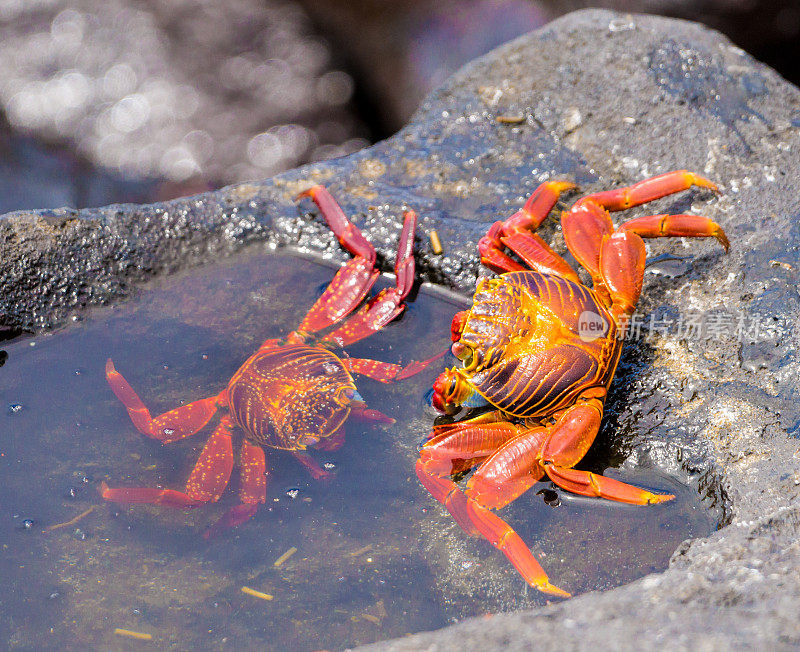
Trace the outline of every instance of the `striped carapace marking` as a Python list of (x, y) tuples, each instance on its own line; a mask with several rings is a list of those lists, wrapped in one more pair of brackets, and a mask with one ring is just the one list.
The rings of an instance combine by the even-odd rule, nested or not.
[[(469, 347), (474, 355), (465, 368), (457, 372), (492, 404), (517, 417), (543, 417), (567, 406), (587, 387), (608, 385), (622, 348), (613, 318), (591, 289), (565, 279), (532, 271), (509, 272), (500, 278), (484, 279), (480, 283), (459, 341)], [(586, 341), (580, 337), (579, 321), (582, 313), (592, 313), (601, 317), (606, 324), (605, 331), (595, 339)]]
[(231, 379), (227, 391), (231, 415), (235, 423), (243, 429), (254, 443), (274, 448), (300, 450), (307, 447), (309, 441), (327, 438), (339, 429), (350, 413), (350, 402), (357, 390), (352, 377), (335, 354), (323, 348), (305, 345), (288, 345), (282, 347), (262, 350), (253, 355)]

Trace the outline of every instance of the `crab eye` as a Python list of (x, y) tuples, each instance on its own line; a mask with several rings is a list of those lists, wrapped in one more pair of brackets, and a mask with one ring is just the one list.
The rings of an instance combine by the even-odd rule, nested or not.
[(345, 406), (352, 402), (357, 395), (357, 391), (350, 387), (346, 386), (340, 388), (336, 393), (334, 397), (334, 402), (341, 406)]
[(462, 343), (459, 340), (452, 345), (451, 350), (454, 356), (463, 362), (466, 367), (473, 356), (471, 347)]

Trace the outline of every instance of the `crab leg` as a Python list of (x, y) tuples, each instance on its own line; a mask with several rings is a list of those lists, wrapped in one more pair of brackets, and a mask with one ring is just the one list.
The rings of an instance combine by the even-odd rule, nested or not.
[(240, 451), (240, 485), (239, 494), (240, 504), (231, 508), (212, 526), (203, 535), (205, 539), (210, 539), (224, 530), (244, 523), (256, 513), (259, 504), (266, 502), (266, 485), (268, 473), (263, 449), (259, 446), (251, 444), (245, 440), (242, 444)]
[(245, 440), (243, 440), (240, 451), (240, 468), (241, 484), (239, 494), (240, 501), (245, 504), (257, 505), (266, 502), (266, 486), (268, 474), (264, 451), (260, 446), (252, 444)]
[(466, 503), (469, 516), (475, 526), (489, 543), (502, 552), (527, 582), (532, 586), (542, 592), (565, 598), (571, 597), (570, 593), (551, 584), (547, 575), (521, 537), (501, 518), (471, 499), (467, 499)]
[(519, 256), (533, 269), (540, 272), (554, 274), (577, 282), (575, 271), (534, 232), (541, 224), (557, 202), (560, 193), (575, 187), (571, 182), (544, 182), (538, 187), (520, 210), (505, 221), (495, 223), (479, 242), (479, 250), (482, 264), (499, 273), (526, 269), (502, 251), (506, 246)]
[[(417, 474), (419, 479), (435, 498), (444, 504), (457, 523), (470, 535), (481, 535), (492, 545), (502, 552), (528, 583), (540, 591), (561, 597), (570, 597), (569, 593), (551, 584), (547, 575), (520, 536), (502, 519), (484, 507), (471, 497), (464, 494), (453, 481), (440, 475), (445, 470), (439, 465), (451, 455), (467, 456), (467, 452), (460, 452), (456, 449), (445, 455), (435, 462), (422, 459), (417, 463)], [(502, 434), (507, 437), (518, 433), (514, 425), (497, 423), (479, 427), (478, 430), (488, 430), (496, 434)], [(473, 434), (476, 429), (468, 428), (454, 434), (458, 436)], [(447, 432), (438, 444), (452, 437), (453, 432)], [(422, 451), (424, 456), (427, 448)]]
[[(512, 529), (503, 520), (489, 512), (487, 508), (497, 508), (507, 505), (536, 483), (544, 475), (540, 470), (537, 474), (537, 455), (549, 431), (544, 427), (521, 431), (509, 422), (498, 422), (446, 431), (430, 440), (422, 451), (417, 466), (417, 475), (434, 497), (443, 502), (459, 525), (470, 535), (480, 534), (505, 553), (527, 581), (538, 588), (545, 574), (516, 532), (509, 543), (514, 559), (507, 550), (494, 543), (504, 539)], [(467, 485), (466, 495), (448, 478), (442, 477), (467, 470), (477, 463), (482, 463)], [(436, 494), (423, 479), (424, 472), (436, 474)], [(524, 569), (520, 569), (521, 560), (525, 560)], [(447, 490), (444, 501), (439, 497)]]
[(539, 427), (517, 432), (518, 436), (506, 442), (483, 463), (468, 482), (466, 492), (468, 496), (486, 508), (498, 509), (512, 502), (539, 481), (544, 474), (538, 463), (540, 450), (550, 434), (551, 427)]
[(434, 428), (434, 436), (425, 443), (417, 463), (418, 475), (420, 471), (427, 475), (447, 476), (467, 470), (495, 452), (498, 448), (519, 434), (517, 428), (509, 422), (473, 422), (467, 421), (459, 424), (442, 426)]
[[(469, 470), (518, 434), (517, 428), (508, 422), (493, 422), (479, 416), (477, 419), (453, 425), (434, 428), (434, 436), (424, 445), (415, 468), (418, 479), (432, 496), (446, 507), (460, 527), (470, 536), (479, 536), (483, 533), (475, 524), (468, 509), (468, 499), (449, 476)], [(496, 418), (492, 412), (488, 418)]]
[[(541, 273), (555, 275), (577, 283), (579, 279), (573, 268), (558, 254), (550, 248), (540, 236), (534, 233), (514, 233), (501, 239), (502, 243), (516, 254), (527, 264), (529, 268)], [(482, 262), (491, 269), (496, 269), (482, 257)], [(501, 272), (506, 270), (501, 268)]]
[(655, 504), (672, 500), (675, 495), (667, 494), (656, 494), (644, 489), (593, 473), (569, 468), (560, 467), (554, 464), (545, 465), (545, 471), (550, 479), (557, 485), (566, 490), (579, 495), (602, 498), (613, 501), (639, 505)]
[[(338, 450), (344, 445), (346, 437), (345, 427), (342, 426), (332, 435), (321, 440), (315, 447), (318, 451), (334, 451)], [(394, 420), (376, 411), (370, 410), (363, 410), (369, 413), (376, 412), (381, 417), (373, 419), (382, 423), (394, 423)], [(363, 420), (367, 421), (371, 420), (369, 416), (365, 416)], [(353, 411), (352, 409), (349, 418), (353, 418)]]
[(187, 481), (185, 492), (168, 489), (150, 488), (110, 488), (104, 481), (101, 485), (101, 495), (105, 500), (123, 503), (140, 503), (157, 504), (172, 507), (195, 507), (206, 502), (218, 500), (228, 483), (233, 465), (233, 456), (231, 440), (231, 431), (232, 423), (229, 416), (225, 415), (205, 445), (201, 454)]
[(342, 359), (345, 369), (383, 383), (390, 383), (408, 378), (422, 371), (433, 362), (444, 356), (448, 351), (444, 351), (424, 361), (414, 361), (403, 367), (396, 364), (367, 359), (353, 358)]
[[(469, 534), (479, 533), (494, 546), (503, 552), (528, 583), (542, 591), (563, 596), (569, 595), (550, 584), (548, 578), (524, 542), (505, 521), (490, 511), (509, 504), (536, 483), (545, 473), (559, 486), (574, 493), (641, 505), (671, 500), (673, 495), (657, 494), (608, 478), (570, 468), (586, 455), (600, 427), (603, 408), (602, 393), (595, 387), (584, 393), (575, 404), (558, 414), (552, 425), (521, 429), (509, 423), (493, 422), (446, 426), (423, 447), (416, 469), (419, 479), (435, 498), (446, 506), (458, 524)], [(449, 477), (467, 470), (480, 461), (480, 466), (470, 479), (464, 493)]]
[(610, 296), (611, 311), (619, 323), (623, 323), (619, 317), (632, 314), (641, 292), (646, 260), (646, 252), (643, 240), (631, 230), (614, 233), (603, 241), (600, 251), (600, 279), (596, 285), (605, 289)]
[[(551, 584), (547, 575), (519, 535), (502, 519), (466, 496), (450, 478), (429, 472), (433, 465), (426, 469), (426, 461), (419, 460), (416, 467), (417, 477), (434, 498), (445, 505), (458, 525), (468, 534), (475, 536), (482, 536), (492, 545), (505, 554), (526, 582), (540, 591), (561, 597), (570, 597), (569, 593)], [(512, 431), (513, 426), (506, 424)]]
[(612, 212), (623, 210), (688, 189), (693, 186), (708, 188), (716, 193), (718, 189), (714, 183), (705, 178), (685, 170), (677, 170), (642, 180), (629, 186), (587, 195), (578, 201), (575, 206), (591, 202), (595, 203)]
[(314, 480), (324, 480), (330, 478), (333, 474), (320, 466), (312, 456), (307, 453), (297, 450), (292, 450), (291, 453), (300, 464), (304, 466)]
[(579, 201), (568, 211), (563, 212), (561, 216), (562, 232), (568, 249), (576, 259), (590, 274), (596, 287), (601, 280), (599, 269), (600, 247), (604, 237), (608, 236), (615, 230), (607, 211), (599, 205), (594, 203), (583, 203)]
[(525, 429), (505, 424), (514, 430), (514, 436), (505, 441), (481, 465), (469, 480), (466, 491), (469, 498), (488, 508), (495, 509), (504, 507), (524, 493), (544, 475), (547, 464), (558, 464), (571, 467), (583, 458), (593, 442), (601, 424), (603, 403), (597, 397), (586, 399), (579, 398), (577, 403), (557, 414), (555, 424)]
[[(351, 410), (349, 419), (357, 422), (376, 423), (387, 425), (391, 425), (395, 423), (395, 419), (384, 414), (378, 410), (367, 408), (366, 404), (358, 405), (351, 403)], [(328, 447), (324, 448), (318, 445), (317, 448), (321, 450), (337, 450)]]
[(205, 426), (216, 412), (219, 404), (224, 402), (224, 392), (219, 395), (199, 400), (177, 408), (160, 415), (153, 419), (149, 411), (136, 393), (125, 379), (115, 368), (112, 361), (108, 358), (105, 371), (107, 379), (112, 390), (117, 397), (125, 406), (134, 425), (140, 432), (165, 444), (193, 435)]
[(631, 231), (643, 238), (670, 237), (714, 237), (719, 241), (727, 252), (729, 248), (729, 241), (723, 229), (716, 223), (704, 216), (679, 214), (678, 215), (660, 214), (635, 218), (627, 221), (619, 227), (617, 231)]
[(602, 416), (602, 402), (598, 397), (577, 403), (562, 413), (551, 432), (539, 455), (540, 462), (549, 478), (556, 484), (567, 491), (581, 495), (603, 498), (614, 501), (642, 505), (662, 502), (670, 500), (675, 496), (668, 494), (655, 494), (649, 491), (589, 472), (577, 470), (570, 468), (584, 457), (595, 438)]
[(374, 269), (376, 257), (374, 248), (355, 225), (351, 223), (335, 200), (323, 186), (317, 185), (300, 194), (297, 198), (310, 197), (319, 208), (322, 216), (341, 244), (345, 248), (355, 257), (338, 271), (326, 289), (309, 311), (296, 332), (289, 336), (290, 341), (294, 335), (302, 341), (303, 333), (313, 333), (335, 323), (354, 310), (364, 298), (380, 273)]
[(340, 346), (346, 346), (371, 335), (396, 318), (405, 308), (403, 301), (412, 289), (414, 281), (415, 263), (413, 255), (414, 235), (417, 223), (417, 214), (413, 211), (406, 211), (404, 215), (404, 221), (397, 252), (395, 267), (396, 287), (384, 289), (371, 299), (339, 328), (326, 336), (322, 341), (334, 343)]
[(466, 513), (467, 498), (456, 484), (448, 477), (429, 473), (422, 463), (418, 461), (416, 467), (416, 474), (424, 488), (430, 493), (432, 497), (445, 506), (455, 521), (468, 535), (476, 537), (482, 536), (480, 532)]
[(716, 237), (727, 250), (729, 241), (721, 227), (706, 217), (691, 215), (656, 215), (632, 219), (620, 226), (618, 230), (611, 235), (603, 239), (599, 249), (598, 263), (599, 271), (591, 273), (599, 275), (595, 283), (596, 289), (601, 289), (610, 296), (611, 311), (623, 327), (628, 315), (632, 314), (641, 291), (647, 252), (641, 237), (681, 236), (698, 237)]
[[(604, 291), (603, 279), (599, 269), (600, 250), (604, 239), (615, 231), (607, 211), (619, 211), (676, 193), (695, 186), (708, 188), (716, 192), (717, 188), (711, 181), (685, 170), (678, 170), (644, 180), (629, 186), (588, 195), (575, 202), (568, 212), (561, 213), (562, 228), (567, 247), (581, 265), (589, 271), (596, 289), (603, 295)], [(720, 226), (705, 217), (680, 215), (658, 215), (632, 219), (622, 225), (617, 231), (631, 231), (643, 237), (678, 236), (712, 236), (717, 238), (727, 250), (727, 239)]]

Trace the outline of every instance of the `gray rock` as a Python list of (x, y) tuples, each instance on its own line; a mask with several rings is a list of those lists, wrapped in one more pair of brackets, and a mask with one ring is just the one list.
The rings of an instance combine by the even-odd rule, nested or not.
[[(17, 213), (0, 220), (0, 309), (6, 329), (25, 329), (56, 325), (80, 307), (124, 298), (144, 278), (227, 254), (255, 238), (341, 255), (322, 224), (307, 218), (308, 204), (294, 204), (293, 195), (314, 183), (326, 183), (376, 245), (388, 269), (402, 207), (414, 207), (422, 216), (423, 229), (438, 229), (446, 254), (437, 258), (418, 245), (421, 276), (469, 292), (479, 272), (474, 244), (491, 221), (510, 214), (542, 179), (571, 178), (586, 192), (609, 188), (673, 169), (688, 168), (720, 183), (720, 197), (694, 191), (664, 199), (631, 214), (698, 212), (722, 223), (731, 238), (731, 252), (725, 256), (715, 242), (649, 242), (651, 259), (669, 251), (692, 256), (688, 263), (658, 265), (647, 275), (639, 312), (687, 325), (690, 317), (705, 320), (705, 338), (673, 328), (628, 345), (606, 430), (626, 437), (627, 466), (654, 466), (698, 486), (726, 526), (710, 537), (684, 543), (665, 572), (604, 593), (592, 593), (536, 610), (467, 621), (448, 629), (375, 645), (382, 649), (454, 649), (463, 647), (530, 648), (533, 644), (570, 649), (600, 645), (634, 649), (663, 645), (681, 649), (799, 645), (800, 529), (800, 411), (794, 399), (798, 384), (800, 237), (796, 153), (800, 145), (800, 92), (717, 34), (692, 23), (599, 11), (573, 13), (470, 64), (429, 97), (410, 125), (392, 139), (344, 159), (303, 167), (270, 180), (153, 206), (117, 206), (94, 210)], [(559, 247), (560, 233), (549, 223), (541, 232)]]

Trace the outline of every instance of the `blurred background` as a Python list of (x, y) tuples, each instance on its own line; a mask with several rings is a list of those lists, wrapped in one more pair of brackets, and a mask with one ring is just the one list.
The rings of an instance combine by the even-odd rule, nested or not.
[(464, 63), (567, 12), (591, 6), (696, 20), (723, 32), (738, 45), (797, 84), (800, 75), (800, 1), (789, 0), (505, 0), (0, 0), (0, 211), (67, 206), (78, 208), (120, 202), (146, 202), (167, 199), (244, 181), (262, 179), (307, 162), (345, 155), (395, 133), (410, 117), (424, 96)]

